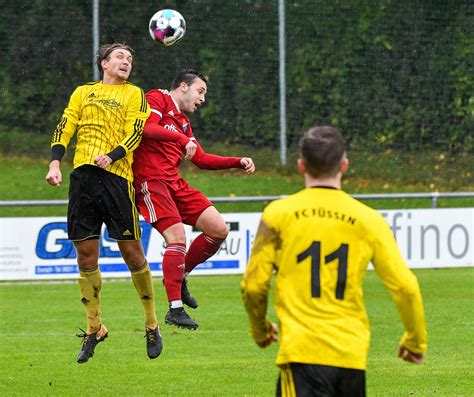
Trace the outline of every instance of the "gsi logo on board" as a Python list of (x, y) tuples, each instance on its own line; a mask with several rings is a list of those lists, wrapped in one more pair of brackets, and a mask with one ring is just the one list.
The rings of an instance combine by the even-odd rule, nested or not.
[[(40, 228), (36, 242), (35, 251), (36, 257), (49, 263), (35, 266), (35, 275), (78, 274), (78, 269), (75, 261), (76, 255), (74, 244), (67, 238), (67, 225), (65, 220), (46, 223)], [(249, 230), (240, 229), (241, 222), (230, 218), (227, 222), (229, 226), (229, 236), (223, 244), (217, 254), (208, 261), (198, 266), (195, 271), (204, 274), (241, 272), (245, 267), (253, 237)], [(99, 262), (103, 273), (114, 273), (128, 272), (128, 268), (123, 262), (117, 243), (110, 237), (106, 228), (104, 227), (99, 240), (100, 254)], [(165, 249), (165, 243), (162, 237), (146, 221), (139, 221), (142, 232), (142, 243), (152, 271), (161, 272), (162, 259)], [(188, 246), (200, 232), (186, 225), (186, 232), (188, 239)]]

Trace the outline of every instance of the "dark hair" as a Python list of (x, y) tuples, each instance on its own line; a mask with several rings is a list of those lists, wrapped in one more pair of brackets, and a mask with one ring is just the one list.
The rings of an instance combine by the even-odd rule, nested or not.
[(346, 151), (346, 146), (344, 138), (338, 129), (328, 126), (313, 126), (302, 137), (299, 142), (299, 147), (302, 158), (306, 166), (307, 172), (314, 177), (320, 177), (335, 176), (339, 170)]
[(110, 57), (110, 55), (114, 50), (119, 49), (123, 49), (129, 51), (132, 55), (134, 54), (134, 50), (129, 46), (123, 43), (114, 43), (112, 44), (106, 44), (101, 46), (97, 52), (96, 57), (96, 65), (101, 73), (103, 73), (103, 71), (101, 63), (103, 60), (108, 60)]
[(204, 74), (193, 69), (181, 69), (176, 75), (171, 85), (171, 90), (178, 88), (182, 82), (186, 83), (187, 85), (191, 85), (196, 78), (198, 78), (202, 80), (207, 84), (208, 84), (209, 80), (207, 76), (204, 75)]

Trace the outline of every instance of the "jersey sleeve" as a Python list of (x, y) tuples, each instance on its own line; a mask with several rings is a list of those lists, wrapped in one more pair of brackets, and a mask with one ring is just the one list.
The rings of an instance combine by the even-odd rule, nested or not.
[(234, 168), (243, 168), (241, 164), (241, 157), (226, 157), (208, 153), (204, 152), (202, 148), (195, 138), (192, 138), (197, 145), (196, 152), (191, 161), (198, 167), (202, 169), (214, 170)]
[(427, 333), (422, 298), (420, 288), (416, 277), (406, 264), (401, 254), (395, 239), (389, 226), (384, 219), (380, 215), (376, 222), (377, 227), (374, 242), (374, 255), (372, 261), (376, 272), (383, 282), (385, 286), (389, 291), (405, 328), (405, 331), (402, 337), (401, 344), (409, 350), (417, 354), (423, 353), (427, 348)]
[(165, 102), (163, 93), (161, 91), (154, 89), (146, 93), (146, 99), (150, 107), (151, 114), (149, 120), (154, 120), (157, 124), (163, 117), (163, 112), (165, 108)]
[(251, 256), (240, 285), (243, 302), (249, 318), (250, 326), (250, 334), (257, 343), (268, 339), (271, 333), (272, 322), (267, 317), (268, 297), (271, 278), (275, 267), (276, 259), (276, 253), (279, 239), (277, 230), (269, 223), (268, 207), (264, 211), (257, 233), (253, 247)]
[(146, 98), (150, 106), (150, 115), (144, 127), (143, 137), (149, 139), (159, 141), (166, 141), (179, 142), (182, 147), (185, 147), (190, 138), (185, 135), (165, 128), (159, 124), (163, 117), (163, 112), (166, 108), (166, 104), (164, 98), (164, 94), (158, 90), (153, 90), (146, 93)]
[(127, 154), (131, 152), (137, 148), (143, 136), (143, 129), (146, 121), (150, 115), (150, 109), (144, 93), (142, 89), (134, 86), (134, 89), (131, 93), (131, 98), (126, 111), (125, 128), (125, 137), (118, 145), (123, 148)]
[(61, 145), (66, 149), (76, 130), (77, 125), (79, 120), (79, 115), (82, 99), (82, 87), (77, 87), (72, 94), (69, 100), (68, 105), (64, 111), (62, 116), (53, 134), (51, 143), (51, 147), (57, 145)]

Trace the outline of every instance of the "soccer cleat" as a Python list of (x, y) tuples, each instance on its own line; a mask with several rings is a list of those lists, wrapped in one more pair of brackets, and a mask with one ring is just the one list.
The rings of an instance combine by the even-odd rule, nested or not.
[(103, 341), (108, 336), (108, 332), (107, 328), (102, 324), (99, 331), (95, 333), (88, 334), (82, 329), (83, 334), (77, 334), (77, 336), (83, 338), (83, 341), (81, 349), (77, 357), (77, 363), (84, 363), (88, 361), (94, 354), (94, 350), (97, 344)]
[(152, 359), (157, 358), (161, 353), (163, 348), (163, 344), (161, 335), (159, 329), (159, 325), (154, 329), (146, 328), (146, 336), (145, 334), (147, 345), (147, 353), (149, 358)]
[(181, 289), (181, 298), (183, 303), (190, 307), (194, 309), (198, 307), (198, 303), (194, 297), (191, 294), (188, 289), (187, 285), (187, 281), (186, 277), (184, 277), (182, 282)]
[(185, 328), (195, 330), (199, 325), (193, 320), (189, 316), (185, 311), (183, 307), (177, 308), (171, 308), (168, 312), (165, 317), (165, 324), (172, 324), (182, 328)]

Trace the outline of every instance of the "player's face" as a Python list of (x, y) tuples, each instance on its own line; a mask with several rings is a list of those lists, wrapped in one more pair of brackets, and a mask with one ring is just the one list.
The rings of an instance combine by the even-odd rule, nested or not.
[(181, 108), (184, 112), (188, 113), (192, 113), (205, 102), (205, 96), (207, 92), (207, 86), (205, 82), (199, 78), (195, 78), (190, 86), (183, 83), (186, 86), (183, 94)]
[(124, 49), (119, 48), (111, 52), (111, 53), (108, 59), (102, 61), (102, 66), (104, 74), (104, 80), (110, 79), (117, 80), (126, 81), (131, 73), (133, 57), (129, 51)]

